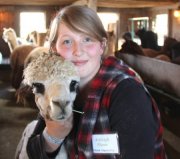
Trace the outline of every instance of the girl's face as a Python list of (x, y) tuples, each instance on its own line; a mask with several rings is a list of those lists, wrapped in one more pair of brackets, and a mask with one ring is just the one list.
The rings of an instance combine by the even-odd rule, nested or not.
[(81, 83), (86, 83), (92, 79), (98, 71), (100, 67), (101, 56), (104, 52), (104, 48), (103, 43), (86, 34), (82, 33), (75, 32), (69, 29), (65, 24), (61, 23), (58, 32), (58, 36), (57, 41), (55, 45), (55, 48), (58, 54), (59, 54), (66, 59), (69, 60), (74, 63), (79, 73), (81, 79)]

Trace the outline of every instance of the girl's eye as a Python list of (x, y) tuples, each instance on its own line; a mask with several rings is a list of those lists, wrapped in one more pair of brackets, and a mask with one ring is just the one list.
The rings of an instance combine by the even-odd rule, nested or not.
[(37, 93), (44, 94), (45, 88), (43, 84), (41, 83), (33, 83), (32, 85), (33, 93)]
[(72, 43), (72, 41), (70, 40), (65, 40), (64, 39), (63, 44), (67, 45), (71, 45)]
[(87, 38), (84, 38), (83, 42), (91, 42), (92, 40), (93, 39), (89, 37), (85, 37)]

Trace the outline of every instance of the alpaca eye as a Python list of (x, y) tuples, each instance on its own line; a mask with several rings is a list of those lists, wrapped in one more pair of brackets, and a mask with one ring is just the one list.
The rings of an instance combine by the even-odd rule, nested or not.
[(41, 83), (33, 83), (32, 86), (34, 94), (35, 93), (39, 93), (43, 94), (45, 90), (44, 85)]
[(74, 80), (72, 80), (70, 84), (70, 92), (76, 92), (78, 87), (78, 82)]

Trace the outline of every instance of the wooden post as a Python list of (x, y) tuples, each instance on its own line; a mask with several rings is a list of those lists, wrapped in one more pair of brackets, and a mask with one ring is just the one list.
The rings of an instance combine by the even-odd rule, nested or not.
[(88, 7), (94, 10), (95, 11), (97, 11), (97, 0), (88, 0)]
[(97, 0), (77, 0), (79, 1), (75, 1), (75, 2), (71, 4), (76, 5), (83, 5), (87, 6), (92, 9), (96, 11), (97, 11)]

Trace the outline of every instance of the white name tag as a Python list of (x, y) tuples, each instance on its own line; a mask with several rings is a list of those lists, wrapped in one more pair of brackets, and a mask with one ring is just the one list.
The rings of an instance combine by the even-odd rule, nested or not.
[(119, 142), (118, 138), (118, 134), (116, 133), (112, 134), (96, 134), (92, 135), (92, 142), (93, 148), (93, 152), (97, 154), (99, 153), (100, 154), (120, 154)]

